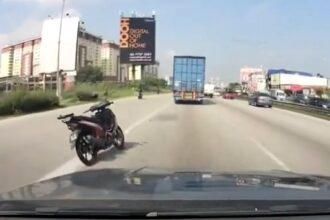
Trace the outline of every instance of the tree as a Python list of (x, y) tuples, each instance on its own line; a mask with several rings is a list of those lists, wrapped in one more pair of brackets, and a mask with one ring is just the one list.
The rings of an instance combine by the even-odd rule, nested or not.
[(165, 88), (167, 85), (168, 87), (167, 83), (168, 82), (164, 79), (159, 79), (159, 85), (161, 88)]
[(90, 65), (82, 68), (77, 72), (76, 81), (81, 82), (93, 82), (93, 83), (98, 81), (102, 81), (103, 79), (103, 73), (100, 67), (90, 66)]
[(241, 89), (241, 85), (239, 83), (235, 82), (231, 83), (229, 83), (228, 88), (230, 90), (232, 90)]

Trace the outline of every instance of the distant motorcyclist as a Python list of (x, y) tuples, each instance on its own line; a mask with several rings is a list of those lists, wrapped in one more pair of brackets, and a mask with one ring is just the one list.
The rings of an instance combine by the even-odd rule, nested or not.
[(140, 83), (138, 94), (138, 99), (142, 99), (143, 97), (143, 91), (142, 86)]

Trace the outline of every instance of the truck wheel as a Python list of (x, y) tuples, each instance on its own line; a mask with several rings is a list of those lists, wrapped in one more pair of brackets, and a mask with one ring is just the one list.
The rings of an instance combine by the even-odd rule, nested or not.
[(203, 104), (203, 100), (200, 100), (199, 102), (198, 100), (198, 104), (202, 105)]
[(213, 98), (213, 94), (212, 95), (211, 93), (210, 98)]

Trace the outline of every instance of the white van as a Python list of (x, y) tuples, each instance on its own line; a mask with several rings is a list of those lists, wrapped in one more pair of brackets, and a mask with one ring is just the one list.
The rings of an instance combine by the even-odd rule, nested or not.
[(273, 89), (269, 91), (271, 92), (270, 93), (271, 97), (275, 99), (280, 101), (284, 101), (286, 99), (286, 95), (284, 91), (279, 89)]
[(213, 84), (205, 84), (204, 87), (204, 96), (206, 96), (212, 98), (213, 98), (215, 90), (215, 85)]

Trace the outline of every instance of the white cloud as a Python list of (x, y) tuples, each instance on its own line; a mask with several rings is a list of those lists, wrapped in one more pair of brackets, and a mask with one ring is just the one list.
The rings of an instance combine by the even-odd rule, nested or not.
[(8, 33), (0, 33), (0, 48), (8, 44), (12, 44), (18, 41), (24, 40), (30, 38), (38, 36), (40, 36), (41, 33), (42, 21), (31, 19), (27, 19), (29, 20), (26, 20), (13, 30), (12, 32)]
[[(6, 45), (11, 44), (27, 39), (34, 37), (40, 36), (42, 27), (43, 19), (37, 18), (42, 16), (32, 15), (34, 16), (30, 15), (30, 18), (25, 18), (22, 22), (17, 25), (13, 26), (14, 25), (8, 25), (11, 26), (11, 31), (7, 32), (2, 32), (2, 30), (0, 30), (0, 48), (1, 48)], [(81, 13), (76, 9), (71, 7), (67, 7), (64, 11), (64, 17), (67, 13), (71, 15), (69, 16), (74, 16), (81, 17)], [(54, 4), (57, 2), (61, 2), (61, 0), (27, 0), (25, 1), (32, 2), (37, 2), (41, 4), (45, 4), (51, 5), (49, 4)], [(5, 0), (3, 1), (10, 2), (15, 2), (22, 1), (23, 3), (23, 0)], [(55, 16), (52, 17), (60, 17), (60, 12), (56, 12), (59, 13)], [(13, 14), (15, 15), (11, 15), (13, 20), (17, 15)]]
[(52, 6), (58, 4), (59, 4), (63, 1), (61, 0), (3, 0), (3, 2), (8, 3), (29, 3), (27, 4), (33, 3), (37, 3), (41, 5), (48, 6)]
[(174, 50), (168, 50), (166, 53), (166, 57), (172, 59), (173, 57), (174, 55), (175, 57), (176, 53)]

